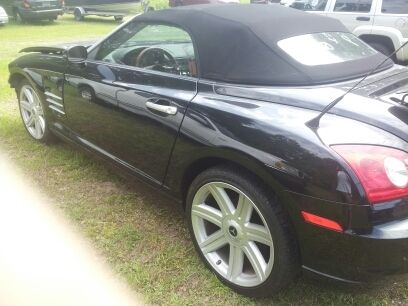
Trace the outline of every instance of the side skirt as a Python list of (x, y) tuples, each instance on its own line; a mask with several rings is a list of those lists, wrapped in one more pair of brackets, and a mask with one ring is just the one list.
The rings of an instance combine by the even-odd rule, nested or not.
[(348, 284), (359, 285), (363, 284), (363, 282), (354, 281), (345, 279), (331, 275), (315, 270), (306, 266), (302, 265), (302, 269), (307, 272), (310, 273), (317, 275), (321, 277), (328, 278), (332, 280)]
[[(93, 157), (97, 156), (96, 157), (100, 160), (104, 162), (109, 164), (114, 170), (119, 175), (125, 178), (129, 178), (134, 179), (147, 185), (160, 192), (164, 196), (170, 200), (175, 201), (181, 205), (182, 205), (182, 200), (173, 196), (169, 191), (168, 187), (164, 186), (158, 181), (152, 178), (134, 167), (119, 159), (113, 156), (107, 152), (101, 149), (94, 145), (90, 145), (91, 143), (78, 137), (70, 137), (65, 134), (60, 128), (56, 128), (55, 126), (51, 126), (50, 129), (57, 137), (70, 144), (80, 148)], [(55, 123), (58, 125), (60, 123)], [(122, 171), (125, 170), (125, 173)]]

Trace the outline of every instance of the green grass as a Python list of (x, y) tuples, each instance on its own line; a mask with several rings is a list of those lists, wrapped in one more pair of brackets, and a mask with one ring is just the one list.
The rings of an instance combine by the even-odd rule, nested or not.
[(139, 182), (123, 178), (100, 162), (85, 154), (80, 150), (63, 143), (47, 146), (38, 144), (29, 138), (21, 124), (13, 91), (7, 87), (7, 63), (18, 55), (18, 50), (27, 46), (45, 43), (94, 39), (112, 30), (117, 25), (113, 21), (95, 18), (83, 23), (75, 23), (69, 15), (54, 24), (40, 23), (33, 25), (21, 25), (11, 24), (0, 29), (0, 40), (2, 44), (0, 48), (0, 148), (14, 161), (39, 189), (51, 198), (53, 202), (93, 244), (115, 271), (135, 290), (144, 295), (147, 301), (153, 304), (179, 305), (408, 305), (408, 281), (404, 278), (369, 288), (345, 287), (341, 285), (301, 278), (289, 288), (273, 298), (260, 300), (245, 298), (234, 293), (224, 286), (203, 266), (195, 252), (187, 232), (182, 209), (176, 204), (162, 197), (152, 190)]

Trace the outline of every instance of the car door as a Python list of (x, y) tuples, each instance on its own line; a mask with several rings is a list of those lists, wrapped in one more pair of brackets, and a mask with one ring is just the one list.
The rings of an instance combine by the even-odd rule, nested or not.
[(190, 36), (184, 30), (170, 25), (156, 24), (128, 23), (90, 52), (85, 65), (69, 67), (67, 71), (64, 93), (68, 126), (82, 143), (121, 164), (142, 176), (160, 185), (164, 177), (173, 146), (187, 106), (196, 94), (197, 85), (194, 48)]
[(379, 6), (376, 11), (374, 23), (375, 26), (379, 26), (390, 27), (395, 28), (401, 32), (404, 38), (408, 38), (408, 0), (380, 0)]
[(328, 13), (327, 14), (328, 17), (332, 17), (338, 19), (352, 32), (359, 26), (371, 26), (374, 20), (375, 4), (375, 0), (336, 0), (332, 2), (332, 3)]

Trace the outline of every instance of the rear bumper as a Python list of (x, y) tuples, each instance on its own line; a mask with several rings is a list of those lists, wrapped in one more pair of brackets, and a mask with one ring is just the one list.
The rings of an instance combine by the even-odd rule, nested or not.
[[(386, 207), (382, 212), (376, 211), (369, 206), (337, 203), (312, 198), (299, 195), (295, 195), (298, 207), (294, 211), (307, 210), (320, 215), (339, 222), (345, 230), (344, 232), (337, 232), (306, 223), (301, 216), (294, 218), (294, 224), (296, 228), (301, 255), (303, 268), (318, 274), (335, 279), (348, 282), (370, 282), (389, 275), (408, 273), (408, 219), (405, 214), (408, 206), (408, 199), (402, 200), (397, 203), (391, 203), (397, 207), (392, 210)], [(381, 221), (383, 217), (391, 212), (394, 219), (399, 217), (400, 221)], [(373, 226), (369, 225), (374, 220), (380, 224)], [(400, 216), (396, 215), (401, 212)]]
[(45, 19), (54, 18), (58, 16), (63, 14), (63, 9), (61, 8), (59, 9), (37, 10), (38, 11), (32, 10), (20, 10), (20, 14), (21, 14), (23, 18), (28, 19)]
[(0, 16), (0, 24), (4, 24), (8, 23), (9, 19), (8, 20), (8, 16)]
[(304, 268), (311, 270), (316, 273), (335, 279), (348, 282), (367, 282), (374, 281), (382, 277), (397, 274), (408, 273), (408, 220), (398, 222), (394, 222), (375, 227), (372, 234), (368, 235), (340, 234), (336, 238), (332, 248), (324, 252), (320, 251), (321, 256), (323, 252), (328, 258), (322, 262), (309, 265), (305, 264)]

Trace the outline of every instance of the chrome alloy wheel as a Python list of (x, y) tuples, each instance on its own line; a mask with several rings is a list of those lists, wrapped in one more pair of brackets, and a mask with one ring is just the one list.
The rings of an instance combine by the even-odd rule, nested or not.
[(274, 261), (274, 255), (273, 240), (265, 219), (251, 199), (236, 187), (222, 182), (212, 182), (204, 185), (195, 194), (192, 205), (191, 216), (193, 231), (199, 248), (208, 262), (221, 276), (233, 284), (245, 287), (253, 287), (259, 285), (265, 281), (271, 273)]
[(20, 102), (20, 109), (23, 121), (30, 135), (36, 139), (42, 139), (44, 135), (45, 131), (45, 121), (44, 112), (40, 100), (38, 96), (32, 87), (28, 85), (24, 85), (20, 91), (19, 104)]

